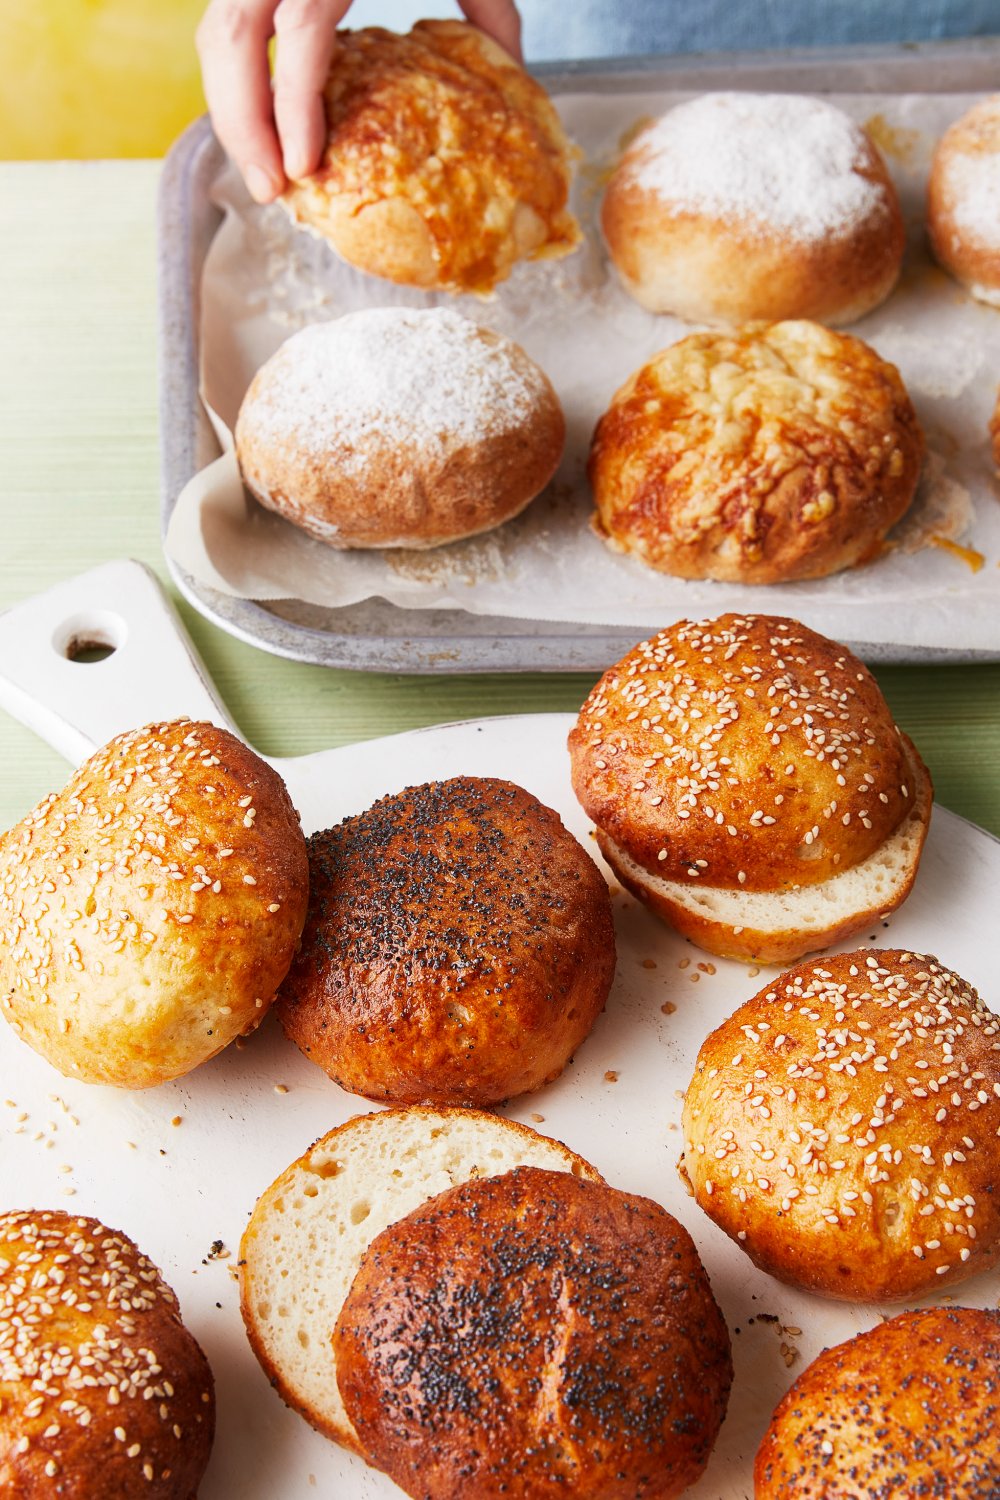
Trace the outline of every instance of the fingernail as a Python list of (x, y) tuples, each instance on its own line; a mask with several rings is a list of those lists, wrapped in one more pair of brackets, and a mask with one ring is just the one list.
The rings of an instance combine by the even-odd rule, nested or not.
[(308, 175), (311, 164), (303, 151), (293, 148), (291, 152), (285, 156), (284, 166), (287, 177), (293, 181), (300, 179)]
[(249, 164), (244, 170), (244, 180), (251, 195), (258, 203), (267, 203), (273, 200), (280, 190), (280, 184), (276, 182), (272, 174), (255, 164)]

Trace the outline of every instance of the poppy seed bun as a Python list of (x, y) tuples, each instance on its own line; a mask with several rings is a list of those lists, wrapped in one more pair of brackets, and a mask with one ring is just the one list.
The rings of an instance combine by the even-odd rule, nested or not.
[(757, 1455), (754, 1474), (754, 1500), (858, 1500), (862, 1497), (923, 1496), (954, 1500), (988, 1500), (1000, 1493), (1000, 1313), (993, 1310), (943, 1307), (907, 1312), (822, 1353), (798, 1378), (776, 1410)]
[(487, 1500), (514, 1495), (529, 1500), (569, 1493), (584, 1500), (669, 1500), (703, 1473), (726, 1408), (732, 1374), (729, 1335), (692, 1241), (678, 1222), (652, 1201), (559, 1173), (524, 1167), (500, 1177), (471, 1181), (445, 1192), (383, 1231), (369, 1246), (337, 1322), (333, 1340), (340, 1393), (370, 1460), (416, 1500)]
[(1000, 1206), (994, 1186), (1000, 1173), (1000, 1024), (972, 987), (933, 958), (892, 950), (863, 950), (802, 963), (759, 992), (710, 1035), (701, 1048), (685, 1101), (683, 1170), (700, 1205), (764, 1272), (829, 1297), (862, 1302), (900, 1301), (939, 1291), (995, 1264), (1000, 1256)]
[(1000, 306), (1000, 93), (981, 100), (948, 128), (934, 152), (928, 187), (927, 220), (931, 242), (937, 261), (978, 299)]
[(898, 276), (906, 236), (897, 195), (885, 165), (865, 132), (833, 105), (820, 99), (778, 94), (714, 93), (677, 105), (631, 143), (609, 184), (602, 206), (602, 224), (609, 251), (629, 294), (651, 311), (672, 313), (693, 322), (741, 322), (760, 319), (811, 318), (845, 324), (861, 317), (888, 296)]
[(588, 465), (596, 510), (595, 527), (613, 549), (628, 553), (650, 567), (675, 576), (761, 584), (822, 577), (868, 561), (878, 554), (885, 535), (911, 505), (924, 456), (924, 438), (898, 370), (861, 341), (802, 320), (749, 328), (733, 334), (691, 334), (653, 357), (617, 392), (595, 429)]
[(305, 917), (308, 875), (305, 844), (297, 814), (279, 775), (234, 735), (211, 724), (180, 720), (150, 725), (118, 736), (81, 765), (61, 792), (50, 795), (0, 840), (0, 1008), (19, 1036), (67, 1076), (129, 1088), (149, 1087), (186, 1073), (260, 1022), (292, 958)]
[(370, 274), (416, 287), (486, 294), (521, 260), (565, 255), (580, 242), (580, 230), (567, 208), (573, 151), (547, 93), (506, 52), (474, 27), (457, 21), (419, 21), (405, 37), (380, 28), (338, 32), (333, 64), (324, 94), (328, 139), (319, 168), (308, 178), (293, 182), (281, 200), (295, 220), (325, 238), (342, 258)]
[(0, 1214), (0, 1493), (12, 1500), (96, 1500), (192, 1500), (207, 1464), (214, 1434), (215, 1411), (212, 1374), (201, 1348), (182, 1323), (176, 1296), (130, 1239), (92, 1219), (43, 1210)]
[(387, 1110), (356, 1117), (321, 1138), (261, 1195), (244, 1235), (240, 1252), (241, 1308), (253, 1351), (282, 1399), (322, 1433), (356, 1452), (364, 1451), (343, 1406), (337, 1385), (331, 1334), (369, 1242), (389, 1224), (418, 1208), (426, 1199), (472, 1177), (495, 1175), (525, 1164), (601, 1181), (595, 1169), (560, 1143), (514, 1121), (473, 1110), (412, 1108)]
[(563, 451), (565, 428), (561, 407), (549, 380), (517, 344), (446, 309), (370, 308), (305, 328), (288, 339), (257, 372), (242, 402), (235, 429), (237, 458), (246, 487), (263, 504), (320, 541), (337, 548), (432, 547), (495, 527), (520, 512), (551, 479)]
[(301, 948), (280, 991), (276, 1012), (288, 1036), (343, 1088), (384, 1102), (488, 1105), (539, 1088), (559, 1075), (604, 1008), (615, 970), (615, 939), (609, 891), (595, 864), (551, 810), (521, 788), (502, 780), (463, 777), (408, 788), (309, 840), (310, 901)]
[(592, 690), (569, 737), (574, 791), (597, 827), (599, 846), (621, 880), (662, 917), (708, 950), (728, 956), (785, 962), (863, 926), (872, 913), (899, 906), (911, 887), (930, 815), (930, 780), (911, 742), (898, 730), (874, 678), (850, 651), (790, 619), (730, 614), (703, 621), (681, 621), (631, 650)]

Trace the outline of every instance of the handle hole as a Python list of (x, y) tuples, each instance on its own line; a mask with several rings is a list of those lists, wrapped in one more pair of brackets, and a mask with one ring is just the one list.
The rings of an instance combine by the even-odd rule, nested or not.
[(84, 614), (77, 614), (63, 621), (53, 634), (52, 645), (57, 654), (75, 664), (97, 664), (113, 656), (124, 644), (127, 638), (127, 627), (123, 618), (112, 611), (94, 611)]
[(65, 651), (66, 658), (75, 663), (90, 664), (102, 661), (114, 654), (116, 647), (108, 643), (80, 638), (75, 638), (68, 642)]

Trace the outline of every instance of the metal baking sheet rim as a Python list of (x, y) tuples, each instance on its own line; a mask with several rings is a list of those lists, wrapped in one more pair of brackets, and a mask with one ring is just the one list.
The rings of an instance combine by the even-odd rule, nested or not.
[[(513, 631), (509, 620), (450, 611), (405, 610), (378, 599), (343, 608), (334, 628), (318, 628), (288, 620), (253, 601), (227, 596), (197, 581), (167, 558), (168, 569), (181, 594), (204, 616), (238, 638), (278, 656), (336, 668), (424, 674), (602, 670), (643, 636), (641, 631), (522, 621), (523, 631)], [(697, 88), (732, 82), (734, 73), (762, 88), (809, 88), (821, 72), (824, 92), (867, 88), (876, 75), (881, 89), (939, 91), (993, 89), (1000, 56), (999, 37), (953, 42), (759, 53), (633, 58), (546, 65), (534, 69), (554, 92), (585, 84), (623, 92), (662, 83)], [(166, 157), (158, 198), (158, 294), (161, 457), (161, 532), (165, 532), (179, 493), (198, 467), (197, 445), (204, 418), (198, 394), (198, 291), (203, 257), (220, 218), (216, 209), (194, 191), (198, 175), (217, 146), (208, 117), (200, 118), (183, 133)], [(861, 641), (847, 643), (870, 664), (973, 663), (1000, 659), (1000, 653)]]

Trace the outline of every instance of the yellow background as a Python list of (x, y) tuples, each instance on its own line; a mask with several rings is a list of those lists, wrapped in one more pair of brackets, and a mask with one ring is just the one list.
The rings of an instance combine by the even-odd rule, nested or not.
[(4, 79), (0, 91), (0, 159), (79, 157), (161, 156), (186, 125), (204, 109), (193, 35), (206, 0), (0, 0), (0, 56), (4, 61)]

